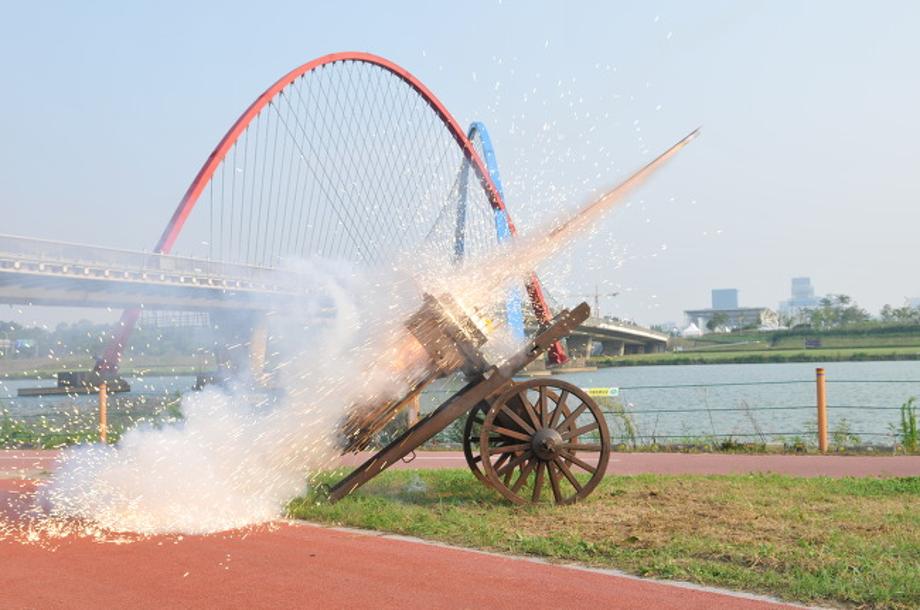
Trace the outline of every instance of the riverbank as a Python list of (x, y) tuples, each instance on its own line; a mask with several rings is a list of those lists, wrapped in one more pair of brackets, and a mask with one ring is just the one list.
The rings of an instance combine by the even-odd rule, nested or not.
[[(588, 359), (588, 366), (577, 369), (560, 369), (560, 373), (589, 372), (595, 368), (671, 365), (737, 364), (799, 363), (818, 362), (853, 362), (920, 361), (920, 346), (903, 347), (802, 349), (778, 349), (690, 351), (680, 351), (622, 356), (599, 356)], [(0, 380), (54, 380), (59, 371), (92, 370), (93, 360), (83, 358), (59, 361), (39, 360), (0, 360)], [(120, 368), (120, 374), (125, 377), (190, 376), (214, 373), (213, 367), (202, 366), (190, 358), (177, 358), (167, 360), (155, 359), (143, 359), (123, 364)], [(550, 374), (541, 372), (532, 374)]]
[[(84, 356), (79, 357), (65, 357), (53, 360), (36, 358), (22, 359), (15, 358), (0, 359), (0, 381), (7, 380), (33, 379), (40, 380), (54, 380), (59, 371), (80, 371), (92, 370), (95, 364), (92, 358)], [(203, 359), (197, 356), (184, 356), (154, 357), (132, 357), (122, 362), (118, 373), (123, 376), (139, 376), (143, 377), (208, 374), (215, 371), (213, 364), (204, 364)]]
[(858, 362), (881, 361), (913, 361), (920, 360), (920, 346), (904, 347), (847, 348), (787, 349), (752, 349), (680, 351), (622, 356), (601, 356), (589, 358), (589, 363), (600, 368), (608, 367), (675, 365), (729, 364), (807, 363), (812, 362)]

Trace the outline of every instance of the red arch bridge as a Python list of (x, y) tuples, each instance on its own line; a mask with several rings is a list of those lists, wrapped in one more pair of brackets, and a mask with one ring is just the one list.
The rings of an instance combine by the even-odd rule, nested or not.
[[(484, 126), (476, 122), (465, 132), (436, 96), (409, 72), (384, 58), (364, 53), (336, 53), (308, 62), (278, 79), (245, 110), (212, 151), (183, 196), (151, 252), (128, 251), (0, 235), (0, 302), (50, 305), (125, 307), (117, 334), (100, 359), (99, 372), (114, 372), (142, 309), (225, 311), (258, 319), (258, 310), (281, 305), (291, 297), (289, 272), (277, 267), (283, 259), (319, 256), (372, 264), (387, 262), (400, 252), (422, 250), (435, 257), (489, 256), (503, 240), (518, 233), (505, 203), (495, 154)], [(596, 320), (597, 332), (583, 327), (573, 342), (584, 352), (584, 337), (595, 337), (616, 352), (658, 349), (667, 338), (651, 331)], [(525, 286), (527, 304), (509, 301), (509, 323), (523, 330), (522, 308), (528, 309), (537, 323), (547, 322), (552, 315), (536, 275)], [(547, 353), (551, 363), (562, 363), (567, 357), (559, 344)], [(187, 256), (170, 255), (177, 247)]]

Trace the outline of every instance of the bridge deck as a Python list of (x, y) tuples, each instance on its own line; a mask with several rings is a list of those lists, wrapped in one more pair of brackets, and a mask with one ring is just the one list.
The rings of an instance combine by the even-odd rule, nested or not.
[(227, 308), (242, 309), (266, 309), (283, 299), (292, 297), (298, 281), (296, 274), (272, 268), (221, 262), (168, 255), (54, 242), (13, 236), (0, 235), (0, 302), (8, 303), (69, 306), (130, 307), (142, 304), (148, 308), (207, 310)]

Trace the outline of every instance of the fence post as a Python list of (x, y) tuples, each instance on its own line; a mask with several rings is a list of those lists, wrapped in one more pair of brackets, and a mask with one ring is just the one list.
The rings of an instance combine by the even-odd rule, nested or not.
[(107, 384), (103, 381), (99, 387), (99, 436), (100, 442), (105, 443), (107, 442)]
[(420, 396), (416, 395), (410, 400), (407, 411), (407, 427), (411, 427), (418, 423), (420, 416)]
[(826, 390), (825, 379), (825, 370), (822, 368), (816, 368), (816, 388), (817, 410), (818, 445), (821, 453), (826, 453), (828, 449), (827, 432), (828, 421), (827, 420)]

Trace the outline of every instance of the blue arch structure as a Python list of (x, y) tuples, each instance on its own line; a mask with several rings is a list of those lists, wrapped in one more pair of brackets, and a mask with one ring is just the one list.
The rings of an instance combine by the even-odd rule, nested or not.
[[(491, 179), (503, 201), (505, 197), (495, 152), (486, 126), (481, 122), (476, 121), (470, 125), (467, 136), (474, 145), (477, 137), (481, 146), (484, 163)], [(467, 189), (470, 166), (469, 160), (465, 160), (461, 169), (459, 184), (459, 198), (455, 231), (454, 252), (456, 261), (464, 256), (467, 200)], [(512, 289), (508, 295), (506, 314), (509, 327), (515, 337), (522, 340), (525, 336), (521, 289)], [(506, 209), (493, 209), (497, 238), (499, 243), (509, 240), (512, 236)]]

